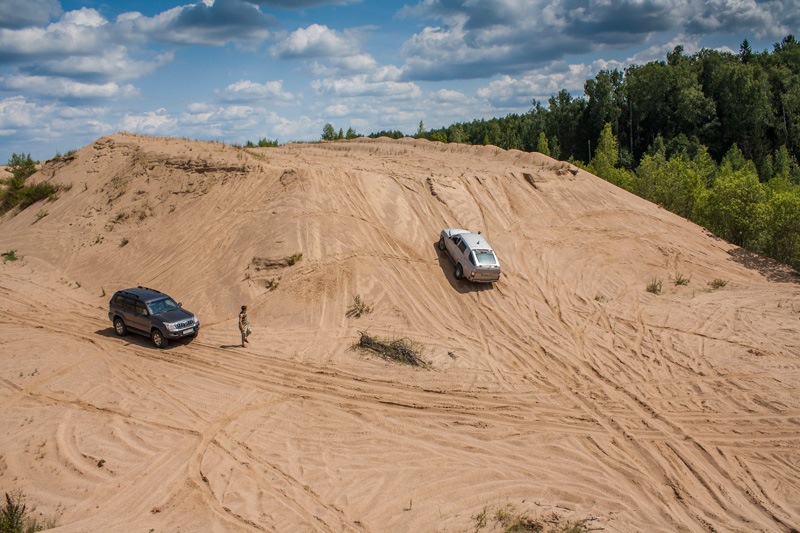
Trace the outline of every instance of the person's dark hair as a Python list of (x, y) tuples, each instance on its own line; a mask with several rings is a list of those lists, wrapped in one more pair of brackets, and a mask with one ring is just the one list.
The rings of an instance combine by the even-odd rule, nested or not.
[(242, 305), (241, 308), (242, 311), (246, 310), (247, 306), (246, 305)]

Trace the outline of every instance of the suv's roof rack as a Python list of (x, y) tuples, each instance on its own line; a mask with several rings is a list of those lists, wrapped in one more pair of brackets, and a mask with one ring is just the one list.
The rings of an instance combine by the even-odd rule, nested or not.
[(153, 289), (140, 285), (138, 285), (137, 288), (154, 292), (160, 293), (162, 292), (155, 289)]

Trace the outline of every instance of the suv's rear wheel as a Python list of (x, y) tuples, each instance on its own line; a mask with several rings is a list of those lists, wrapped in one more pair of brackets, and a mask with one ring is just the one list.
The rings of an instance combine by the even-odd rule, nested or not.
[(153, 329), (150, 336), (153, 343), (157, 348), (165, 348), (168, 344), (168, 339), (164, 337), (160, 330), (156, 329)]
[(445, 245), (444, 237), (440, 237), (439, 241), (438, 242), (438, 246), (439, 250), (444, 251), (445, 251), (446, 248)]
[(458, 263), (455, 268), (455, 270), (454, 274), (456, 279), (462, 279), (463, 275), (463, 269), (462, 264)]
[(124, 322), (121, 318), (118, 317), (114, 319), (114, 330), (118, 336), (125, 336), (127, 333), (127, 328)]

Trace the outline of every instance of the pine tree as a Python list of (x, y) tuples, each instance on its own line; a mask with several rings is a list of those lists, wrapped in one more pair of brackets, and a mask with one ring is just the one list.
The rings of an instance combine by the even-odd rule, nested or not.
[(544, 132), (540, 132), (538, 139), (537, 146), (537, 151), (544, 155), (551, 156), (550, 151), (546, 134)]

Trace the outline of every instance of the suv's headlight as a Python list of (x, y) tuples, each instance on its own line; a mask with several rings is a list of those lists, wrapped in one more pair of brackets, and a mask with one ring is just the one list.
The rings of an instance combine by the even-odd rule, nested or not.
[(177, 328), (175, 323), (165, 323), (165, 327), (170, 331), (177, 331)]

